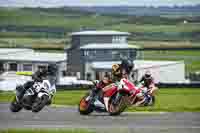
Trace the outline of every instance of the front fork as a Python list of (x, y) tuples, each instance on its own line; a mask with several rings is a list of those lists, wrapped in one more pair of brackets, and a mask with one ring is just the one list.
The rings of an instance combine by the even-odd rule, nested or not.
[[(118, 105), (120, 100), (122, 96), (120, 93), (117, 93), (115, 98), (113, 99), (112, 104), (114, 105)], [(104, 103), (107, 111), (109, 111), (109, 106), (108, 108), (110, 97), (104, 97)]]
[(17, 102), (20, 102), (22, 99), (24, 95), (26, 90), (25, 89), (23, 86), (17, 86), (16, 89), (16, 98)]
[(110, 98), (109, 97), (105, 97), (103, 98), (104, 102), (107, 112), (109, 111), (108, 105)]
[(93, 90), (89, 92), (89, 94), (85, 99), (87, 102), (93, 99), (94, 97), (94, 91)]
[(119, 102), (122, 96), (120, 93), (117, 93), (115, 98), (114, 99), (113, 104), (115, 105), (119, 104)]

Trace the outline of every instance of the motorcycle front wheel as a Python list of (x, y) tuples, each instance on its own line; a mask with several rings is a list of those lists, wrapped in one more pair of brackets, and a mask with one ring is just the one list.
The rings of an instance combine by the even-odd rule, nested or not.
[(32, 112), (38, 113), (37, 112), (41, 111), (48, 102), (49, 100), (49, 96), (45, 95), (41, 96), (43, 97), (37, 97), (35, 101), (32, 106)]
[(90, 99), (88, 102), (86, 99), (89, 95), (90, 94), (86, 94), (80, 101), (78, 108), (78, 110), (81, 115), (88, 115), (93, 112), (93, 110), (90, 104)]
[(11, 112), (18, 112), (23, 108), (21, 104), (17, 101), (16, 97), (15, 96), (10, 105), (10, 108)]
[(116, 104), (112, 104), (114, 103), (112, 98), (111, 100), (110, 100), (108, 108), (109, 110), (108, 111), (110, 115), (114, 116), (119, 115), (123, 112), (125, 112), (123, 111), (127, 108), (126, 97), (127, 96), (122, 96), (119, 100), (117, 106)]

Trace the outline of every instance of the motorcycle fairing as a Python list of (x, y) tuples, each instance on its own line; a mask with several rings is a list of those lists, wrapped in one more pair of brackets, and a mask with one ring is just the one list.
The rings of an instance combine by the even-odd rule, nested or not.
[(109, 97), (113, 96), (116, 92), (118, 90), (116, 85), (114, 84), (110, 84), (112, 85), (109, 85), (103, 88), (103, 94), (104, 92), (103, 96), (105, 97)]

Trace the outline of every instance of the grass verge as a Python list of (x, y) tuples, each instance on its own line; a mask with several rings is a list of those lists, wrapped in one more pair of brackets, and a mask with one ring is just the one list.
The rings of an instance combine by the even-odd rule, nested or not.
[(160, 89), (158, 94), (156, 98), (156, 103), (154, 106), (146, 107), (135, 107), (137, 108), (131, 107), (127, 110), (132, 112), (136, 111), (157, 111), (176, 112), (185, 112), (189, 111), (194, 112), (199, 112), (200, 110), (200, 104), (198, 103), (200, 95), (200, 89), (196, 89), (178, 88), (174, 88), (169, 89)]
[[(148, 111), (175, 112), (199, 112), (200, 110), (199, 97), (200, 99), (200, 89), (188, 88), (172, 88), (168, 89), (164, 88), (160, 88), (159, 92), (156, 97), (156, 102), (154, 106), (150, 107), (132, 107), (128, 108), (128, 111), (134, 112), (135, 111)], [(74, 91), (58, 91), (55, 96), (52, 104), (57, 105), (78, 105), (80, 98), (88, 91), (82, 90), (76, 90)], [(11, 101), (11, 100), (14, 95), (14, 93), (12, 92), (0, 92), (0, 102), (7, 102)]]

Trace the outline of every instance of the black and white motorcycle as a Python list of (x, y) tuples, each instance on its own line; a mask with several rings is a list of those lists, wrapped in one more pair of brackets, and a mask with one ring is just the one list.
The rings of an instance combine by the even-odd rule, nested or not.
[(48, 80), (44, 80), (41, 82), (34, 82), (33, 86), (26, 90), (24, 95), (21, 97), (20, 98), (20, 93), (25, 90), (24, 89), (22, 85), (16, 87), (16, 95), (14, 99), (12, 101), (10, 105), (10, 110), (13, 112), (19, 112), (21, 109), (32, 110), (32, 112), (38, 112), (42, 110), (44, 106), (49, 105), (51, 102), (51, 98), (52, 100), (53, 95), (56, 91), (55, 85), (51, 86), (50, 82)]

